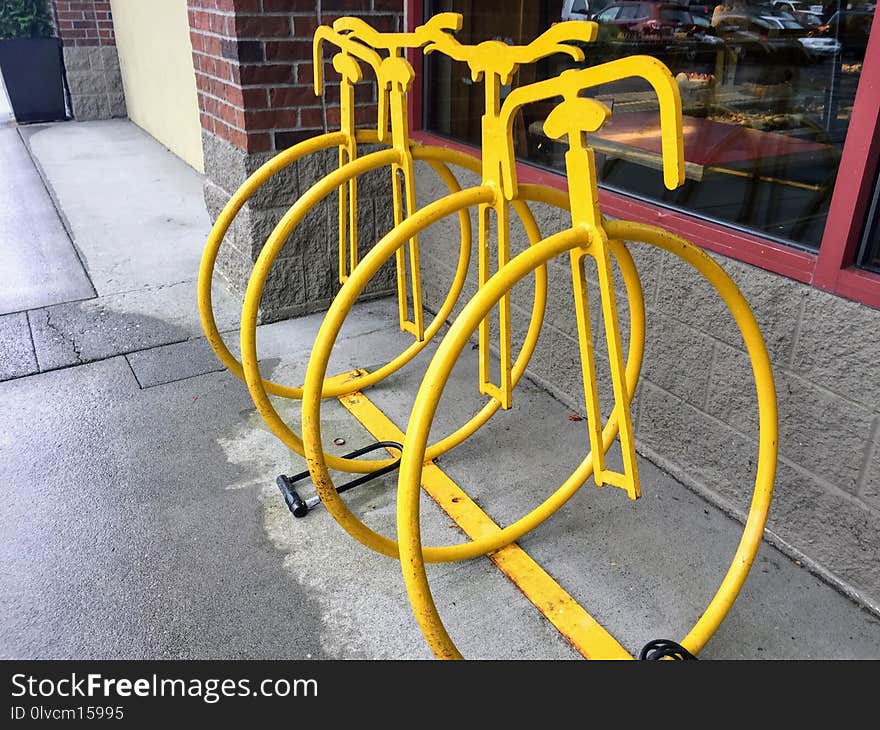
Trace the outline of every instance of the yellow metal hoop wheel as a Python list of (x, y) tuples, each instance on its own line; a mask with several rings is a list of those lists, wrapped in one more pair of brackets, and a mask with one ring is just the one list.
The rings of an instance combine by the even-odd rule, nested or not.
[[(439, 345), (420, 387), (405, 435), (398, 484), (397, 518), (401, 565), (409, 598), (421, 629), (435, 655), (443, 659), (463, 659), (447, 632), (434, 603), (425, 572), (426, 550), (420, 542), (419, 494), (427, 440), (439, 400), (452, 368), (475, 329), (491, 308), (515, 283), (548, 260), (582, 242), (582, 234), (570, 229), (547, 238), (521, 253), (495, 274), (465, 307)], [(754, 491), (743, 533), (728, 570), (710, 603), (681, 643), (687, 650), (696, 655), (720, 625), (740, 591), (759, 547), (771, 499), (777, 459), (777, 403), (771, 365), (764, 341), (751, 309), (736, 285), (716, 262), (687, 240), (657, 227), (617, 220), (604, 225), (609, 238), (646, 243), (670, 252), (693, 266), (719, 293), (740, 329), (750, 358), (758, 396), (759, 424), (759, 448)], [(576, 471), (562, 486), (575, 479)]]
[[(197, 288), (199, 313), (202, 327), (208, 341), (218, 358), (228, 370), (240, 379), (244, 380), (242, 365), (229, 350), (220, 333), (216, 323), (213, 308), (212, 285), (217, 256), (229, 228), (242, 208), (268, 180), (303, 157), (345, 143), (348, 136), (342, 132), (335, 132), (314, 137), (299, 143), (273, 157), (249, 176), (228, 201), (218, 216), (209, 234), (200, 264)], [(267, 380), (265, 385), (268, 392), (278, 396), (291, 397), (287, 387)]]
[[(464, 206), (471, 206), (490, 198), (493, 190), (478, 186), (437, 201), (417, 212), (385, 237), (362, 261), (331, 305), (316, 338), (305, 380), (302, 407), (303, 439), (310, 472), (324, 506), (350, 535), (367, 547), (390, 557), (398, 557), (398, 547), (395, 541), (372, 530), (353, 514), (336, 491), (323, 458), (320, 419), (320, 385), (325, 377), (327, 364), (335, 339), (350, 308), (375, 271), (410, 237), (431, 223)], [(587, 456), (571, 478), (544, 502), (522, 518), (490, 536), (462, 544), (424, 547), (424, 559), (429, 562), (459, 561), (483, 555), (510, 544), (540, 524), (559, 509), (592, 473), (592, 458)], [(632, 315), (630, 346), (626, 369), (626, 378), (631, 393), (638, 381), (644, 349), (644, 301), (638, 272), (627, 249), (618, 241), (611, 241), (612, 249), (623, 275)], [(500, 402), (493, 397), (470, 421), (442, 440), (423, 450), (421, 460), (432, 459), (465, 440), (487, 421), (500, 407)], [(543, 318), (543, 304), (539, 313), (534, 311), (528, 334), (513, 367), (512, 381), (515, 386), (524, 372), (536, 344)], [(535, 200), (566, 208), (568, 200), (561, 192), (540, 186), (522, 185), (519, 193), (524, 200)], [(603, 429), (602, 437), (605, 449), (609, 448), (617, 434), (618, 422), (613, 414)], [(451, 372), (454, 361), (447, 363)], [(542, 268), (539, 263), (531, 271)]]
[[(367, 171), (385, 166), (398, 158), (396, 150), (386, 150), (362, 157), (333, 172), (311, 187), (284, 216), (270, 235), (255, 265), (245, 296), (241, 327), (241, 345), (243, 372), (254, 403), (267, 425), (280, 440), (297, 453), (307, 456), (302, 439), (282, 419), (269, 398), (259, 367), (256, 349), (256, 319), (263, 288), (270, 269), (290, 233), (314, 205), (347, 180)], [(461, 289), (466, 273), (466, 254), (462, 252), (456, 278), (447, 299), (425, 331), (425, 340), (414, 343), (385, 366), (353, 381), (330, 383), (321, 376), (319, 397), (337, 397), (372, 385), (399, 369), (417, 355), (438, 331), (448, 316)], [(387, 258), (384, 252), (397, 250), (402, 243), (391, 249), (380, 242), (364, 258), (351, 273), (334, 301), (344, 292), (356, 290), (359, 294)], [(394, 459), (374, 460), (344, 458), (322, 452), (319, 463), (334, 469), (357, 473), (368, 473), (393, 463)], [(446, 161), (471, 168), (478, 167), (480, 161), (456, 151), (433, 147), (417, 147), (413, 149), (414, 159), (431, 162)], [(532, 349), (537, 341), (546, 298), (546, 271), (537, 272), (533, 320), (538, 322), (530, 328), (527, 343)], [(407, 240), (414, 235), (411, 221), (424, 222), (423, 211), (417, 211), (393, 231), (396, 240), (400, 240), (400, 231), (409, 232)], [(438, 216), (433, 203), (422, 210), (434, 210), (429, 218), (432, 223), (454, 212), (469, 218), (465, 205), (454, 206)], [(540, 237), (528, 207), (523, 204), (516, 205), (526, 227), (536, 239)], [(446, 201), (466, 193), (456, 192), (441, 199)], [(491, 415), (493, 410), (482, 415), (484, 423)], [(297, 389), (297, 397), (302, 397), (304, 389)], [(446, 446), (450, 448), (462, 439)]]
[[(338, 145), (348, 139), (343, 132), (335, 132), (308, 139), (278, 154), (255, 171), (227, 202), (214, 224), (207, 240), (201, 261), (198, 282), (198, 305), (202, 327), (208, 341), (220, 361), (239, 379), (246, 380), (243, 366), (230, 351), (219, 332), (213, 312), (212, 285), (217, 256), (230, 226), (241, 209), (266, 182), (281, 171), (304, 157)], [(462, 290), (470, 262), (471, 229), (469, 216), (464, 210), (459, 216), (461, 231), (460, 257), (449, 293), (428, 331), (435, 334), (451, 311)], [(374, 383), (396, 370), (418, 354), (426, 343), (417, 343), (372, 375)], [(428, 162), (452, 194), (460, 189), (458, 182), (444, 162), (436, 155)], [(267, 394), (298, 400), (302, 395), (302, 388), (261, 380)], [(375, 131), (358, 130), (357, 141), (361, 143), (375, 143), (379, 140)], [(453, 153), (459, 165), (462, 159), (471, 159), (468, 169), (479, 170), (479, 161), (475, 158), (469, 158), (462, 153)], [(325, 397), (344, 394), (347, 390), (337, 388), (338, 392), (327, 389)], [(361, 381), (356, 387), (367, 387)], [(420, 152), (415, 148), (416, 160)]]

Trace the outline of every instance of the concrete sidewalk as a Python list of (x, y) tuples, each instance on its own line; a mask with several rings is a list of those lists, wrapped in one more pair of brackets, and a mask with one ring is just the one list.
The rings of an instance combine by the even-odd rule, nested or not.
[[(0, 251), (7, 262), (0, 291), (17, 291), (0, 315), (0, 445), (0, 476), (11, 489), (0, 510), (3, 522), (0, 656), (7, 658), (158, 658), (419, 659), (431, 656), (409, 608), (398, 564), (355, 543), (321, 507), (300, 521), (291, 517), (275, 485), (276, 476), (304, 469), (304, 460), (284, 448), (256, 414), (245, 385), (223, 370), (202, 337), (195, 304), (195, 281), (202, 248), (210, 226), (202, 198), (200, 176), (128, 121), (0, 128), (5, 159), (0, 185), (19, 191), (17, 199), (0, 198)], [(645, 460), (640, 461), (644, 498), (632, 503), (618, 490), (584, 486), (560, 512), (521, 540), (519, 544), (634, 655), (651, 638), (682, 638), (719, 586), (743, 527)], [(779, 552), (763, 544), (746, 585), (725, 621), (700, 656), (707, 659), (880, 659), (880, 620)], [(524, 381), (511, 411), (499, 414), (469, 440), (442, 458), (440, 466), (500, 524), (508, 524), (549, 494), (584, 455), (585, 425), (542, 389)], [(488, 558), (429, 567), (433, 596), (454, 640), (467, 658), (576, 659), (579, 655)], [(378, 366), (409, 343), (396, 327), (396, 301), (381, 300), (357, 306), (339, 341), (330, 370)], [(259, 347), (266, 375), (282, 382), (301, 382), (320, 314), (258, 328)], [(366, 393), (402, 429), (431, 347), (396, 375)], [(475, 353), (468, 352), (456, 370), (433, 434), (449, 433), (480, 406), (474, 388)], [(373, 527), (393, 537), (396, 482), (393, 474), (346, 494), (349, 505)], [(373, 440), (340, 404), (330, 400), (321, 412), (327, 450), (342, 453)], [(456, 542), (466, 538), (432, 502), (423, 499), (425, 544)], [(240, 302), (215, 286), (217, 318), (231, 346), (236, 343)], [(298, 432), (298, 402), (277, 403), (287, 422)], [(49, 188), (37, 184), (27, 147)]]

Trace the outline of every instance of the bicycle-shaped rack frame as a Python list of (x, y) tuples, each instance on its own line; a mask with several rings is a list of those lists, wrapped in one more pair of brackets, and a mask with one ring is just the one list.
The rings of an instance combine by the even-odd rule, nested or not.
[[(659, 99), (664, 182), (671, 189), (684, 182), (681, 106), (677, 85), (666, 66), (650, 56), (632, 56), (592, 67), (564, 71), (556, 77), (513, 88), (502, 101), (500, 85), (510, 83), (518, 67), (560, 52), (583, 62), (582, 46), (595, 40), (597, 24), (578, 21), (558, 23), (525, 47), (492, 41), (462, 46), (453, 35), (461, 26), (461, 15), (443, 12), (409, 33), (379, 33), (359, 18), (343, 18), (315, 32), (315, 93), (322, 93), (322, 47), (329, 42), (338, 48), (332, 64), (341, 77), (341, 129), (298, 144), (272, 159), (250, 177), (222, 211), (210, 235), (200, 271), (199, 304), (206, 335), (223, 363), (247, 384), (257, 409), (277, 437), (305, 458), (320, 501), (347, 532), (365, 546), (401, 561), (405, 584), (415, 615), (432, 650), (439, 658), (461, 658), (433, 603), (424, 562), (456, 561), (486, 555), (514, 542), (556, 512), (591, 476), (597, 486), (614, 485), (636, 500), (640, 494), (630, 402), (640, 373), (645, 341), (645, 310), (640, 278), (625, 242), (654, 246), (682, 259), (715, 288), (738, 325), (750, 358), (758, 396), (759, 446), (753, 497), (739, 545), (718, 590), (680, 645), (691, 654), (699, 652), (723, 620), (744, 583), (763, 534), (775, 476), (777, 449), (776, 397), (770, 361), (759, 327), (745, 298), (720, 266), (691, 242), (659, 227), (625, 221), (607, 221), (601, 214), (593, 153), (587, 139), (611, 117), (608, 107), (581, 94), (588, 88), (631, 77), (647, 80)], [(547, 297), (546, 262), (567, 252), (570, 260), (590, 450), (579, 466), (541, 505), (497, 533), (458, 545), (423, 546), (419, 526), (419, 497), (423, 466), (471, 436), (500, 409), (507, 409), (538, 341)], [(397, 541), (371, 530), (349, 510), (329, 474), (330, 469), (367, 474), (392, 470), (396, 459), (366, 460), (334, 456), (323, 451), (320, 411), (322, 400), (360, 391), (392, 374), (418, 354), (437, 333), (459, 298), (470, 261), (471, 230), (468, 209), (477, 207), (478, 287), (437, 347), (417, 393), (399, 459)], [(335, 190), (339, 192), (339, 291), (328, 308), (315, 340), (302, 387), (285, 386), (262, 379), (257, 358), (256, 327), (260, 300), (270, 268), (303, 216)], [(241, 364), (234, 359), (218, 333), (211, 310), (210, 287), (218, 249), (233, 219), (254, 192), (277, 172), (304, 156), (337, 146), (339, 167), (301, 194), (270, 234), (255, 264), (245, 295), (241, 327)], [(401, 52), (417, 47), (468, 64), (474, 82), (483, 82), (485, 93), (481, 160), (450, 149), (413, 144), (407, 125), (406, 101), (415, 73)], [(327, 377), (328, 360), (345, 319), (367, 284), (390, 258), (396, 258), (399, 325), (416, 341), (384, 367), (346, 379)], [(545, 135), (569, 143), (565, 161), (570, 192), (517, 182), (512, 127), (517, 111), (526, 104), (562, 97), (544, 123)], [(461, 256), (448, 294), (431, 323), (424, 324), (417, 236), (433, 223), (455, 213), (461, 228)], [(479, 389), (489, 400), (467, 423), (434, 444), (427, 442), (444, 387), (466, 343), (476, 332), (479, 346)], [(390, 166), (395, 225), (365, 256), (359, 257), (357, 235), (357, 176)], [(602, 425), (584, 264), (587, 256), (595, 260), (614, 399), (610, 418)], [(529, 273), (536, 277), (532, 315), (521, 349), (514, 359), (511, 346), (510, 290)], [(354, 129), (354, 85), (363, 78), (360, 62), (370, 66), (378, 79), (378, 123), (376, 134)], [(416, 210), (414, 161), (426, 161), (449, 188), (449, 194)], [(548, 204), (570, 213), (570, 227), (543, 238), (527, 203)], [(612, 256), (622, 275), (630, 313), (629, 353), (624, 357), (613, 276)], [(302, 438), (281, 419), (268, 395), (302, 399)], [(521, 218), (530, 246), (510, 259), (510, 208)], [(490, 313), (498, 310), (499, 382), (490, 379)], [(480, 173), (481, 184), (462, 190), (448, 164)], [(623, 458), (623, 471), (609, 470), (604, 456), (618, 437)], [(359, 157), (358, 143), (384, 143), (388, 148)], [(493, 244), (497, 268), (490, 270)]]

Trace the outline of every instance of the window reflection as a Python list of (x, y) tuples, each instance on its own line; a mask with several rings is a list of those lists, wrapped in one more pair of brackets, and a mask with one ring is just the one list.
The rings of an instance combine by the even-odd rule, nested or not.
[[(676, 192), (664, 189), (660, 171), (660, 137), (656, 97), (644, 81), (615, 82), (588, 92), (612, 108), (612, 120), (592, 138), (601, 185), (732, 225), (753, 230), (807, 249), (817, 249), (822, 234), (874, 14), (873, 2), (821, 4), (788, 0), (770, 2), (688, 3), (593, 0), (523, 0), (515, 6), (495, 0), (436, 0), (426, 8), (426, 15), (448, 10), (463, 13), (464, 23), (458, 39), (469, 44), (493, 38), (512, 43), (527, 43), (552, 24), (564, 20), (593, 20), (599, 24), (598, 41), (585, 47), (586, 61), (578, 64), (561, 56), (520, 68), (513, 85), (521, 85), (557, 74), (566, 68), (590, 66), (633, 54), (653, 55), (665, 63), (678, 81), (683, 105), (687, 181)], [(425, 113), (428, 129), (478, 144), (483, 95), (463, 65), (432, 54), (426, 60)], [(554, 103), (525, 107), (515, 127), (515, 150), (523, 160), (554, 169), (564, 169), (564, 147), (542, 135), (542, 124)]]

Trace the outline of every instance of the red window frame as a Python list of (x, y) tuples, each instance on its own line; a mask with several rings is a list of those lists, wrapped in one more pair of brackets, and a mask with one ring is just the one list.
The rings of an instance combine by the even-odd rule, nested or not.
[[(839, 169), (848, 171), (846, 175), (838, 175), (832, 195), (826, 224), (818, 253), (807, 252), (749, 233), (600, 188), (599, 197), (603, 212), (611, 216), (663, 226), (678, 233), (704, 248), (862, 303), (880, 309), (880, 274), (856, 268), (854, 263), (880, 157), (880, 13), (875, 13), (846, 140), (843, 147)], [(409, 111), (410, 128), (415, 141), (478, 153), (478, 148), (464, 142), (452, 141), (423, 129), (421, 74), (417, 74)], [(517, 170), (520, 180), (566, 189), (564, 174), (544, 170), (525, 163), (518, 163)], [(423, 21), (424, 0), (404, 0), (407, 30), (411, 30)], [(411, 51), (408, 58), (416, 68), (420, 68), (421, 54)]]

